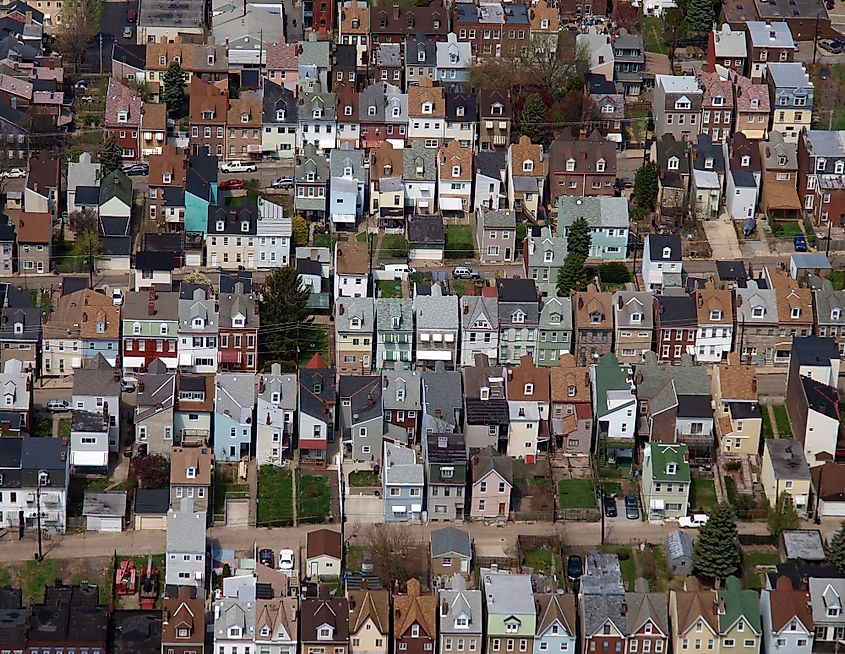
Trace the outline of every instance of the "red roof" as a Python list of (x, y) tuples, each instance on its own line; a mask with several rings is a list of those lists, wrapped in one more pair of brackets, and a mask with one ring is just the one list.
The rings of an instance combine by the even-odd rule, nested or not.
[(329, 367), (320, 353), (315, 353), (309, 361), (305, 367), (311, 369), (328, 369)]
[[(105, 126), (115, 126), (122, 125), (139, 127), (141, 123), (143, 101), (139, 93), (110, 77), (105, 110)], [(126, 122), (118, 122), (118, 116), (119, 112), (127, 112), (127, 118)]]

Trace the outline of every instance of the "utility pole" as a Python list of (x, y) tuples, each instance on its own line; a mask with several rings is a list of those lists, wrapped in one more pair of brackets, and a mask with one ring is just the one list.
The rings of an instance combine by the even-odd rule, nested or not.
[(43, 559), (42, 532), (41, 519), (41, 471), (39, 471), (37, 476), (36, 497), (36, 506), (37, 542), (38, 546), (37, 559), (40, 563)]
[(100, 31), (99, 38), (99, 74), (102, 75), (103, 73), (103, 35)]
[[(832, 220), (828, 217), (828, 229), (826, 249), (826, 255), (829, 259), (830, 253), (831, 236), (832, 228)], [(831, 114), (832, 116), (832, 109)]]
[(813, 42), (813, 65), (817, 64), (816, 63), (818, 50), (818, 42), (820, 27), (820, 13), (818, 10), (815, 23), (815, 30)]
[(634, 233), (633, 246), (633, 259), (632, 272), (635, 283), (638, 291), (640, 290), (639, 284), (639, 280), (637, 276), (637, 253), (638, 249), (637, 245), (638, 237), (638, 227), (639, 226), (635, 225)]

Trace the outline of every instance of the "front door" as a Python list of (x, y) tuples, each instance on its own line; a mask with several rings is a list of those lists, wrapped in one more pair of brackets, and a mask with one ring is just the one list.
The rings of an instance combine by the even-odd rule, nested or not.
[(505, 503), (500, 501), (499, 506), (498, 514), (500, 517), (505, 516)]
[(505, 247), (505, 252), (504, 256), (505, 260), (509, 261), (511, 257), (511, 250), (508, 246), (506, 249)]

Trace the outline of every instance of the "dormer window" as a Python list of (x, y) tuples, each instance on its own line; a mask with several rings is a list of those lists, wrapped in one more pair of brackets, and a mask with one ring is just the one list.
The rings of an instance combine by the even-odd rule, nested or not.
[(845, 162), (841, 161), (836, 161), (834, 166), (834, 170), (836, 174), (842, 174), (845, 169)]
[(312, 113), (312, 117), (315, 119), (321, 119), (323, 116), (323, 112), (322, 108), (314, 108)]
[(270, 633), (270, 629), (267, 625), (263, 625), (260, 631), (260, 635), (263, 637), (269, 637)]
[(544, 262), (547, 263), (552, 262), (554, 258), (554, 253), (552, 250), (548, 250), (544, 252)]
[(220, 232), (224, 231), (225, 225), (224, 221), (220, 220), (216, 222), (216, 229), (219, 233)]
[(673, 462), (669, 462), (666, 466), (666, 473), (669, 475), (675, 475), (677, 472), (677, 464)]
[(831, 320), (839, 320), (841, 315), (841, 309), (837, 308), (835, 308), (831, 310), (830, 316)]
[(522, 166), (523, 172), (532, 172), (534, 169), (534, 164), (533, 160), (529, 159), (524, 161)]
[(128, 112), (126, 111), (118, 111), (117, 114), (117, 122), (121, 123), (125, 123), (128, 122)]
[(375, 116), (376, 114), (376, 107), (373, 105), (368, 107), (368, 116)]
[(567, 396), (570, 397), (575, 397), (576, 393), (576, 389), (575, 385), (569, 385), (567, 388)]
[(246, 234), (249, 230), (249, 222), (244, 220), (241, 224), (241, 231)]
[(17, 322), (14, 325), (14, 334), (18, 334), (19, 335), (23, 333), (23, 323)]
[(358, 18), (353, 18), (351, 22), (351, 27), (354, 29), (358, 29), (360, 26), (360, 22)]
[(392, 319), (392, 327), (397, 330), (400, 326), (400, 317), (398, 316), (393, 316)]
[(750, 107), (753, 109), (759, 108), (759, 99), (757, 98), (752, 98), (750, 101)]
[(197, 328), (203, 328), (205, 325), (204, 326), (205, 320), (201, 317), (195, 317), (192, 322), (192, 327)]
[(793, 307), (791, 310), (791, 317), (792, 319), (796, 319), (800, 318), (801, 312), (801, 311), (800, 307)]
[(714, 96), (712, 99), (712, 104), (715, 106), (720, 106), (724, 105), (724, 97), (722, 96)]
[(483, 401), (489, 400), (490, 396), (490, 388), (488, 387), (482, 387), (480, 390), (480, 399)]
[(602, 314), (599, 312), (595, 311), (590, 314), (590, 322), (595, 324), (596, 323), (600, 323), (602, 319)]
[(211, 110), (206, 110), (202, 111), (202, 119), (205, 120), (212, 120), (214, 117), (214, 112)]
[(181, 627), (177, 628), (176, 633), (177, 638), (189, 638), (190, 636), (190, 631), (188, 628), (184, 627)]
[(452, 64), (457, 64), (458, 62), (458, 54), (456, 53), (450, 53), (449, 57), (451, 65)]
[(399, 402), (404, 402), (406, 397), (406, 390), (403, 388), (397, 388), (396, 393), (396, 401)]
[(455, 621), (455, 628), (467, 628), (469, 625), (469, 620), (464, 616), (458, 616)]
[(524, 387), (524, 394), (528, 396), (533, 395), (534, 389), (534, 385), (531, 383), (526, 383)]
[(574, 158), (571, 158), (566, 161), (566, 170), (567, 172), (571, 172), (575, 171), (575, 165), (576, 163)]
[(424, 102), (421, 108), (421, 112), (424, 114), (432, 114), (433, 112), (433, 103), (429, 102)]
[(162, 176), (162, 182), (166, 184), (168, 184), (172, 182), (172, 173), (168, 172), (164, 172)]
[(614, 105), (609, 103), (604, 105), (601, 108), (601, 112), (607, 114), (612, 114), (614, 113), (616, 109)]
[(186, 469), (186, 477), (190, 479), (195, 479), (197, 475), (197, 468), (192, 466), (191, 466)]
[(503, 105), (500, 103), (494, 103), (491, 108), (491, 114), (494, 115), (503, 115)]
[(679, 170), (679, 157), (670, 157), (667, 163), (667, 170)]
[(247, 113), (242, 113), (241, 116), (241, 122), (244, 123), (248, 123), (249, 121), (249, 114)]
[(307, 181), (310, 182), (314, 182), (315, 180), (315, 172), (311, 171), (309, 171), (306, 176)]
[(542, 30), (546, 30), (549, 29), (550, 24), (549, 19), (545, 18), (543, 18), (542, 20), (541, 18), (540, 26)]
[(765, 311), (764, 307), (760, 306), (757, 306), (752, 308), (752, 316), (757, 318), (765, 316), (764, 315)]
[(344, 166), (343, 176), (347, 177), (351, 177), (353, 174), (353, 167), (351, 166)]
[(458, 106), (456, 109), (456, 116), (461, 117), (465, 115), (465, 108), (462, 106)]
[(741, 166), (746, 167), (750, 165), (750, 156), (748, 155), (743, 155), (741, 158)]
[(415, 22), (413, 17), (409, 17), (407, 23), (407, 25), (409, 29), (413, 29), (414, 27)]
[(663, 259), (670, 259), (671, 257), (671, 248), (669, 247), (664, 247), (663, 250), (662, 255)]
[(643, 313), (639, 312), (635, 312), (630, 315), (630, 319), (632, 323), (641, 323), (643, 319)]
[(275, 404), (279, 403), (280, 401), (280, 392), (276, 391), (275, 391), (271, 393), (271, 402)]
[(322, 392), (322, 386), (321, 382), (315, 382), (313, 385), (313, 391), (315, 395), (320, 395)]
[(96, 324), (96, 329), (97, 333), (105, 333), (105, 326), (106, 328), (105, 322), (99, 320)]
[(392, 109), (392, 117), (400, 117), (400, 109), (402, 109), (398, 106), (394, 106)]
[(675, 106), (675, 110), (689, 110), (691, 106), (690, 101), (684, 98), (685, 99), (680, 99), (676, 101)]
[(710, 311), (710, 320), (712, 320), (717, 321), (722, 319), (722, 311), (718, 309), (715, 309)]
[(387, 20), (386, 17), (381, 17), (379, 22), (380, 28), (386, 28), (387, 24)]
[(49, 485), (49, 473), (45, 471), (39, 471), (38, 476), (38, 486), (45, 486)]
[(606, 161), (603, 159), (599, 159), (596, 163), (596, 168), (597, 172), (605, 172), (606, 168)]
[(826, 164), (826, 160), (823, 158), (818, 158), (816, 162), (816, 171), (819, 172), (823, 172), (825, 169)]
[(455, 177), (459, 177), (461, 172), (461, 167), (458, 165), (456, 165), (452, 167), (452, 176)]
[(713, 157), (707, 157), (705, 160), (704, 165), (705, 169), (710, 170), (714, 169), (714, 161)]
[(162, 66), (166, 65), (166, 57), (164, 56), (160, 56), (159, 59), (159, 65), (163, 65)]
[(285, 110), (283, 109), (277, 109), (276, 112), (276, 121), (284, 121), (285, 119)]
[(778, 165), (781, 166), (785, 166), (787, 161), (786, 157), (782, 155), (781, 154), (778, 158)]
[(353, 112), (353, 108), (349, 105), (345, 105), (347, 106), (344, 106), (344, 115), (347, 116), (352, 116)]
[(517, 323), (524, 323), (525, 314), (520, 309), (512, 314), (512, 322)]
[(440, 20), (438, 19), (434, 19), (432, 25), (434, 30), (435, 29), (439, 29), (440, 27)]

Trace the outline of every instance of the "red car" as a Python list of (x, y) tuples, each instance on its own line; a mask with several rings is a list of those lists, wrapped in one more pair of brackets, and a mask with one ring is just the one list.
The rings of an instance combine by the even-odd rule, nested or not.
[(243, 180), (235, 179), (230, 179), (222, 181), (218, 184), (218, 188), (222, 190), (236, 190), (245, 188), (245, 184)]

